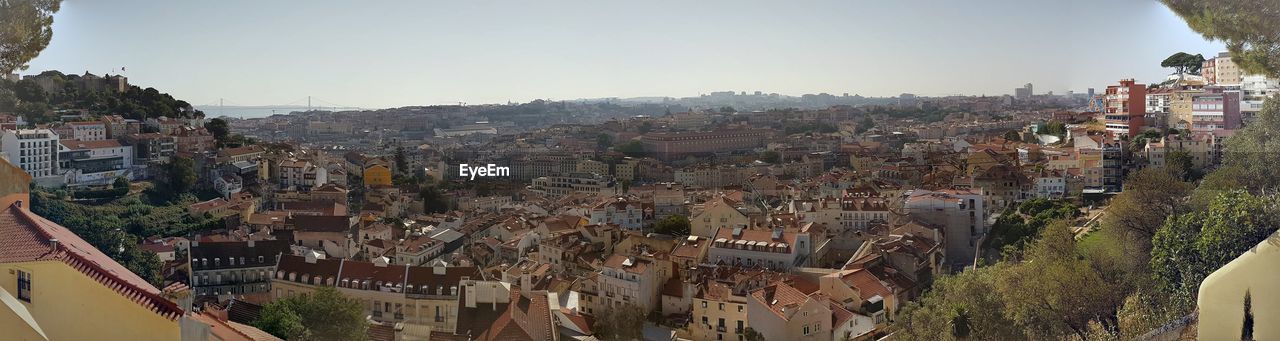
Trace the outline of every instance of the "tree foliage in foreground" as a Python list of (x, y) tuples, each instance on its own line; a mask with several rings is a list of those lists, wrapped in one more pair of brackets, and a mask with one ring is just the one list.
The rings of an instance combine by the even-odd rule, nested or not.
[(333, 287), (319, 286), (314, 292), (301, 294), (276, 300), (265, 306), (258, 320), (254, 321), (254, 326), (275, 336), (291, 340), (366, 340), (368, 324), (365, 320), (363, 309), (358, 300), (344, 296)]
[(1185, 20), (1192, 29), (1202, 34), (1205, 38), (1224, 42), (1231, 54), (1234, 62), (1247, 72), (1263, 74), (1273, 77), (1280, 77), (1280, 14), (1274, 1), (1270, 0), (1162, 0), (1166, 5)]
[(1193, 302), (1203, 279), (1214, 271), (1265, 240), (1280, 227), (1280, 211), (1277, 207), (1278, 198), (1274, 196), (1261, 197), (1239, 190), (1221, 194), (1205, 210), (1186, 213), (1166, 222), (1155, 235), (1151, 255), (1151, 268), (1162, 290), (1184, 305)]
[(15, 1), (0, 1), (0, 75), (7, 75), (16, 71), (26, 70), (28, 62), (36, 57), (49, 43), (52, 37), (53, 16), (60, 8), (61, 0), (17, 0)]
[(1022, 262), (1001, 261), (989, 266), (941, 277), (919, 301), (911, 304), (898, 315), (898, 331), (907, 339), (959, 339), (966, 335), (968, 339), (997, 340), (1055, 339), (1072, 337), (1087, 338), (1097, 334), (1119, 336), (1118, 310), (1131, 287), (1110, 273), (1113, 253), (1099, 252), (1091, 248), (1079, 246), (1065, 221), (1057, 221), (1046, 226), (1037, 239), (1027, 247)]

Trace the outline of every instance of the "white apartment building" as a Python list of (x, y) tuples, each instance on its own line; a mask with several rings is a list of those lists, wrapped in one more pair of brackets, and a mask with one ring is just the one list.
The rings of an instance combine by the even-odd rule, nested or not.
[(1240, 110), (1246, 124), (1259, 112), (1265, 99), (1280, 92), (1280, 79), (1271, 78), (1260, 75), (1247, 75), (1242, 77), (1241, 89), (1241, 101)]
[(646, 314), (659, 306), (659, 291), (662, 285), (657, 274), (657, 266), (648, 260), (616, 254), (609, 257), (603, 264), (599, 277), (602, 301), (606, 309), (620, 307), (626, 304), (632, 304), (641, 308)]
[(118, 177), (132, 178), (132, 169), (134, 156), (132, 146), (123, 145), (117, 140), (111, 140), (95, 140), (91, 141), (65, 140), (60, 141), (59, 158), (59, 167), (65, 175), (66, 182), (70, 185), (108, 185)]
[(39, 182), (41, 178), (48, 179), (59, 177), (60, 173), (58, 167), (59, 136), (54, 132), (48, 129), (21, 129), (19, 130), (6, 130), (0, 131), (0, 149), (12, 163), (18, 166)]

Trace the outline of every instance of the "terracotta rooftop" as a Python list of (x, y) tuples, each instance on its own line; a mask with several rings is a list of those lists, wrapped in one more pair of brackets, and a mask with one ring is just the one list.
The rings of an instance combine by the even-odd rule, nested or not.
[(174, 320), (183, 315), (184, 311), (175, 304), (161, 296), (159, 289), (113, 260), (68, 229), (28, 211), (15, 204), (0, 210), (0, 263), (16, 263), (48, 260), (62, 262), (136, 303), (170, 320)]

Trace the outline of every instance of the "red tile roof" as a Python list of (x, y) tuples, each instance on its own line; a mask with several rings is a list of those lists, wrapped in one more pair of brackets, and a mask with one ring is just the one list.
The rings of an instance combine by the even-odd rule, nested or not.
[[(62, 262), (136, 303), (170, 320), (174, 320), (183, 315), (184, 311), (175, 304), (160, 295), (160, 290), (113, 260), (68, 229), (21, 208), (16, 204), (0, 210), (0, 263), (13, 263), (46, 260), (54, 260)], [(57, 240), (56, 245), (50, 241)]]

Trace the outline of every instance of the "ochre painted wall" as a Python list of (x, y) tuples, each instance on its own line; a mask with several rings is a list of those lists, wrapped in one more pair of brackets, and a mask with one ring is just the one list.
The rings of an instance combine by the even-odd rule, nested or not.
[[(17, 296), (17, 269), (32, 273), (32, 299), (27, 308), (51, 340), (176, 340), (180, 338), (180, 329), (178, 321), (168, 319), (132, 301), (65, 264), (59, 261), (40, 261), (36, 262), (0, 264), (0, 286)], [(0, 330), (12, 330), (8, 324), (0, 325)], [(0, 323), (17, 322), (5, 320)]]

